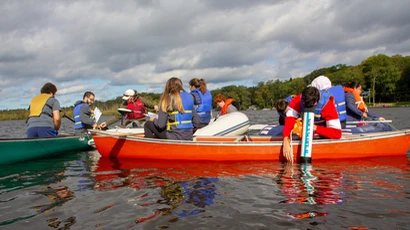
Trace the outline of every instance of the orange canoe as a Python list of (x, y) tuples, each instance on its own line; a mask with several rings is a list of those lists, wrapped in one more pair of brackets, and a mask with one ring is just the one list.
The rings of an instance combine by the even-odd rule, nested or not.
[[(95, 145), (100, 154), (104, 157), (133, 158), (138, 159), (190, 160), (234, 161), (243, 160), (284, 160), (282, 152), (282, 143), (281, 138), (262, 136), (214, 137), (196, 137), (193, 141), (171, 140), (145, 138), (141, 135), (124, 135), (120, 134), (116, 135), (110, 134), (103, 131), (93, 131), (93, 136)], [(371, 133), (355, 135), (344, 135), (341, 140), (319, 139), (314, 139), (312, 146), (312, 159), (327, 159), (358, 158), (382, 156), (406, 155), (410, 146), (410, 130), (397, 131), (378, 133)], [(299, 140), (293, 140), (293, 150), (295, 154), (295, 161), (298, 162), (300, 155), (301, 146)]]

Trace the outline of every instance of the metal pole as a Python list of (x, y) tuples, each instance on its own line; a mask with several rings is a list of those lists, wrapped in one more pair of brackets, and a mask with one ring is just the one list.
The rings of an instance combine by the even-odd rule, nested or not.
[(373, 79), (373, 107), (375, 104), (375, 80), (376, 76), (374, 76)]

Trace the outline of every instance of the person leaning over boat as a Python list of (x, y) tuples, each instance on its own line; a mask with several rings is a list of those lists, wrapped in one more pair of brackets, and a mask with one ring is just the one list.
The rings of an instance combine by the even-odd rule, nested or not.
[(207, 89), (206, 82), (204, 79), (192, 78), (189, 83), (191, 92), (190, 92), (194, 99), (194, 106), (196, 109), (200, 122), (198, 127), (196, 128), (200, 128), (204, 127), (209, 124), (209, 123), (211, 119), (212, 101), (212, 96), (209, 90)]
[(27, 124), (27, 138), (38, 138), (53, 137), (57, 136), (59, 130), (61, 125), (60, 107), (60, 103), (55, 97), (57, 90), (56, 86), (48, 81), (40, 90), (41, 94), (34, 97), (31, 101), (29, 109), (30, 111), (29, 117), (26, 122)]
[(310, 108), (315, 107), (315, 124), (313, 128), (314, 132), (321, 137), (333, 139), (340, 139), (342, 135), (341, 124), (334, 103), (334, 98), (327, 91), (320, 91), (315, 87), (310, 86), (305, 88), (301, 94), (293, 98), (289, 104), (289, 108), (286, 114), (285, 125), (283, 131), (283, 154), (288, 161), (293, 162), (293, 152), (291, 151), (290, 140), (290, 136), (295, 124), (297, 118), (300, 118), (303, 113), (305, 108)]
[(280, 99), (276, 101), (275, 106), (277, 112), (279, 116), (279, 125), (282, 125), (282, 127), (285, 123), (286, 113), (288, 110), (288, 106), (290, 102), (295, 96), (296, 95), (293, 95), (289, 96), (284, 99)]
[(164, 91), (161, 96), (159, 106), (158, 118), (149, 118), (151, 119), (144, 124), (144, 131), (145, 137), (150, 138), (170, 139), (179, 140), (192, 140), (194, 127), (198, 127), (199, 123), (199, 117), (194, 107), (194, 101), (192, 95), (188, 93), (183, 89), (182, 82), (179, 78), (172, 77), (167, 82)]
[(95, 99), (95, 96), (93, 92), (88, 91), (86, 92), (85, 92), (83, 96), (83, 100), (77, 101), (74, 105), (74, 127), (76, 135), (84, 134), (88, 132), (86, 131), (89, 129), (103, 128), (107, 126), (105, 122), (98, 124), (94, 117), (93, 113), (91, 110), (91, 106)]
[(219, 115), (225, 115), (225, 114), (238, 111), (237, 108), (231, 103), (234, 101), (233, 98), (230, 98), (226, 99), (225, 95), (219, 94), (215, 96), (214, 101), (221, 110)]
[(346, 105), (344, 91), (343, 86), (339, 85), (333, 86), (329, 78), (323, 75), (321, 75), (317, 77), (311, 82), (311, 86), (315, 87), (320, 90), (323, 90), (327, 92), (332, 96), (333, 96), (336, 109), (338, 113), (339, 119), (341, 123), (342, 128), (346, 128), (346, 122), (347, 118), (346, 111)]
[[(352, 81), (352, 82), (345, 84), (344, 88), (346, 104), (347, 108), (347, 121), (355, 121), (370, 120), (374, 120), (385, 121), (385, 117), (380, 117), (376, 114), (369, 112), (367, 107), (361, 96), (362, 91), (362, 87), (359, 81)], [(364, 123), (359, 125), (359, 127), (351, 129), (352, 133), (374, 132), (391, 131), (391, 127), (385, 123), (380, 123), (368, 124)]]
[(276, 101), (274, 106), (279, 116), (279, 125), (273, 126), (274, 127), (270, 126), (267, 127), (272, 127), (267, 131), (266, 135), (264, 131), (261, 131), (260, 135), (265, 136), (282, 136), (285, 122), (286, 113), (288, 110), (288, 106), (293, 97), (295, 97), (296, 96), (292, 95), (290, 96), (289, 96), (284, 99), (280, 99)]
[[(122, 98), (124, 101), (119, 108), (132, 110), (129, 112), (125, 112), (125, 119), (126, 121), (125, 126), (132, 124), (133, 128), (135, 126), (137, 127), (142, 126), (141, 123), (145, 122), (146, 107), (158, 111), (158, 106), (154, 103), (138, 95), (137, 91), (132, 89), (127, 89)], [(123, 119), (123, 114), (119, 113), (116, 116), (106, 121), (107, 126), (117, 122)]]

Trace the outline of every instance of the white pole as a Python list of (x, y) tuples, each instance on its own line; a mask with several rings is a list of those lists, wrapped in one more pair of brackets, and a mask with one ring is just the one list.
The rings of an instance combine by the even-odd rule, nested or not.
[(303, 119), (302, 140), (300, 163), (311, 163), (312, 159), (312, 146), (314, 127), (314, 115), (313, 111), (306, 111), (306, 108), (305, 110)]

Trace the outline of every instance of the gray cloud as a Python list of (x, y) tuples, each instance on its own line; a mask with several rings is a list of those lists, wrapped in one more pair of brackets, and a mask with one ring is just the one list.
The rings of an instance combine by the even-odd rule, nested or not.
[[(0, 85), (5, 89), (0, 91), (0, 96), (6, 98), (7, 93), (20, 87), (27, 89), (30, 99), (47, 79), (67, 89), (59, 91), (67, 102), (69, 96), (82, 95), (85, 85), (92, 85), (102, 101), (122, 93), (127, 86), (153, 92), (160, 92), (169, 76), (180, 76), (186, 83), (193, 77), (206, 78), (209, 88), (240, 83), (255, 84), (260, 81), (304, 76), (315, 69), (341, 63), (355, 65), (371, 55), (379, 53), (410, 55), (410, 2), (401, 0), (383, 1), (350, 0), (274, 1), (255, 0), (203, 1), (161, 0), (91, 1), (2, 1), (0, 12), (2, 19), (0, 23)], [(3, 100), (0, 104), (0, 109), (7, 107), (14, 102)]]

